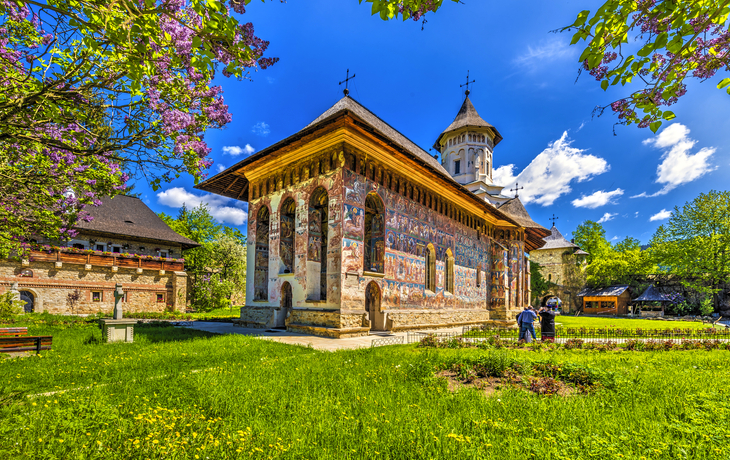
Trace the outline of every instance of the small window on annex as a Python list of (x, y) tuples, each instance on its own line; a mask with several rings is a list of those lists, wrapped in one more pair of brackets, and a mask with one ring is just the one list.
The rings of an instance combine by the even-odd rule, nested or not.
[(161, 293), (157, 293), (156, 295), (156, 299), (157, 303), (164, 303), (165, 301), (165, 294)]
[(263, 301), (268, 300), (269, 255), (269, 210), (267, 206), (262, 206), (257, 213), (256, 222), (256, 241), (255, 245), (256, 249), (254, 272), (254, 300)]
[(295, 217), (295, 201), (289, 197), (283, 203), (280, 210), (280, 246), (279, 251), (283, 267), (283, 273), (293, 273), (294, 251)]
[(460, 160), (456, 160), (454, 163), (454, 173), (455, 175), (459, 175), (460, 173)]
[(435, 250), (433, 244), (429, 244), (426, 248), (425, 255), (425, 268), (426, 276), (425, 283), (426, 289), (432, 292), (436, 292), (436, 255)]
[(364, 270), (379, 273), (384, 273), (384, 255), (385, 251), (384, 238), (384, 206), (382, 201), (376, 193), (369, 193), (365, 202), (365, 211), (364, 252)]
[(311, 195), (309, 206), (308, 225), (308, 233), (307, 278), (308, 300), (321, 301), (326, 300), (327, 290), (327, 279), (328, 213), (328, 193), (323, 187), (318, 187)]
[(446, 253), (445, 276), (445, 291), (454, 294), (454, 258), (451, 249), (447, 249)]
[(102, 292), (100, 291), (92, 291), (91, 294), (91, 298), (92, 302), (102, 302), (103, 298)]

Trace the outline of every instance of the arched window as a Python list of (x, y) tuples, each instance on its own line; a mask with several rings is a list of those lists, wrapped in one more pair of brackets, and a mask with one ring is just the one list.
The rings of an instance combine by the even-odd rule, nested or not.
[(436, 257), (435, 250), (433, 244), (429, 243), (426, 249), (425, 254), (425, 289), (436, 293)]
[(328, 213), (328, 197), (327, 192), (323, 187), (319, 187), (311, 194), (309, 206), (308, 227), (309, 236), (308, 240), (307, 273), (307, 278), (308, 296), (309, 300), (326, 300), (327, 288), (327, 277)]
[(476, 274), (476, 286), (477, 288), (481, 287), (481, 265), (480, 263), (477, 267)]
[(255, 245), (256, 251), (255, 258), (254, 281), (254, 300), (268, 300), (269, 257), (269, 228), (270, 214), (267, 206), (262, 206), (259, 210), (256, 216), (256, 241)]
[(293, 273), (294, 247), (295, 221), (295, 201), (289, 196), (283, 203), (280, 209), (280, 248), (279, 252), (283, 267), (283, 273)]
[(454, 294), (454, 258), (451, 249), (447, 249), (446, 253), (445, 276), (445, 291)]
[(365, 205), (364, 258), (364, 270), (379, 273), (384, 273), (384, 255), (385, 251), (384, 236), (384, 206), (379, 196), (375, 193), (371, 193), (366, 196)]

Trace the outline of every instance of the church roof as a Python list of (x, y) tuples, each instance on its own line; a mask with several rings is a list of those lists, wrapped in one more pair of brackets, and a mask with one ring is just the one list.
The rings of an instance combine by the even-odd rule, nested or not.
[(306, 126), (303, 130), (313, 127), (338, 114), (344, 111), (349, 111), (365, 121), (387, 138), (392, 141), (436, 170), (443, 176), (453, 181), (453, 177), (445, 170), (438, 160), (381, 119), (376, 115), (349, 96), (345, 96), (330, 108)]
[(465, 127), (483, 127), (490, 128), (494, 133), (494, 145), (496, 146), (503, 138), (494, 126), (484, 120), (480, 117), (471, 101), (467, 95), (455, 119), (439, 136), (434, 144), (434, 148), (440, 150), (441, 147), (439, 143), (443, 136), (449, 133)]
[(563, 236), (553, 224), (552, 228), (550, 230), (550, 235), (544, 238), (546, 244), (540, 249), (550, 249), (573, 248), (579, 248), (579, 246), (567, 240)]
[(89, 206), (84, 209), (94, 218), (89, 222), (81, 221), (75, 226), (79, 231), (95, 232), (124, 237), (141, 238), (180, 244), (185, 249), (200, 246), (195, 241), (180, 235), (173, 230), (139, 198), (123, 195), (118, 195), (112, 198), (106, 197), (101, 199), (102, 204), (98, 206)]
[(532, 231), (527, 232), (527, 238), (534, 240), (531, 246), (537, 249), (545, 244), (544, 236), (545, 238), (551, 232), (532, 220), (521, 201), (516, 197), (515, 197), (501, 204), (498, 209), (509, 216), (524, 228), (532, 230)]

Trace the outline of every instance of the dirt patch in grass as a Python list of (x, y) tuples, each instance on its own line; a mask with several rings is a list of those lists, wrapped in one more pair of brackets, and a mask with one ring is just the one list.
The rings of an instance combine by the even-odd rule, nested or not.
[(474, 377), (466, 379), (462, 379), (456, 372), (449, 370), (442, 370), (435, 375), (437, 376), (446, 379), (448, 388), (450, 392), (455, 393), (465, 388), (473, 388), (481, 391), (487, 396), (491, 396), (507, 387), (520, 389), (542, 395), (570, 396), (579, 393), (578, 389), (572, 385), (550, 377), (540, 377), (528, 376), (522, 377), (516, 374), (511, 375), (504, 377)]

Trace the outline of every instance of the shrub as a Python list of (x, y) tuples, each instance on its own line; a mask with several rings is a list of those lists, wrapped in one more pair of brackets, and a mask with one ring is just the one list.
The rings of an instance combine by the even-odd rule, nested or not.
[(2, 295), (0, 295), (0, 321), (7, 321), (13, 318), (13, 316), (20, 314), (22, 310), (24, 304), (22, 301), (16, 300), (15, 293), (9, 291)]
[(635, 351), (641, 351), (645, 349), (645, 342), (640, 340), (632, 339), (630, 339), (625, 342), (625, 346), (626, 350)]
[(568, 339), (564, 345), (565, 349), (582, 349), (584, 344), (584, 340), (577, 338), (570, 338), (572, 339)]
[(558, 382), (554, 379), (550, 377), (546, 377), (542, 378), (537, 378), (531, 379), (530, 386), (530, 390), (540, 395), (552, 395), (557, 394), (560, 388)]

